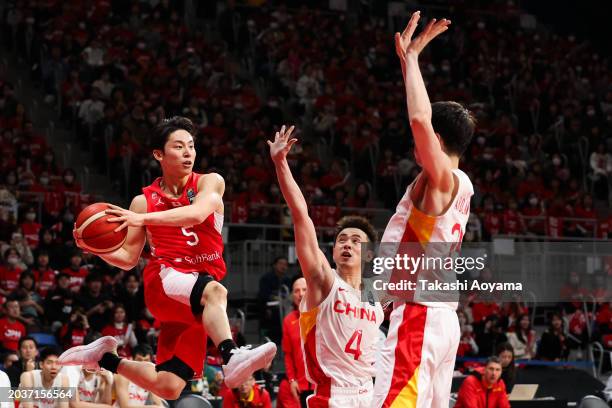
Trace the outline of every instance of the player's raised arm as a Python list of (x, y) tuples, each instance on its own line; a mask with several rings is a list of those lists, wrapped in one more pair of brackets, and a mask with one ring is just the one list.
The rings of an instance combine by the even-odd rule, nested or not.
[(198, 181), (198, 194), (196, 195), (192, 205), (174, 208), (169, 210), (146, 213), (138, 213), (115, 206), (106, 212), (117, 217), (109, 219), (109, 222), (123, 222), (115, 231), (118, 231), (129, 226), (140, 227), (148, 225), (186, 227), (200, 224), (215, 211), (223, 213), (223, 204), (222, 197), (224, 193), (225, 185), (223, 178), (214, 172), (203, 176)]
[(277, 177), (281, 191), (291, 212), (294, 228), (296, 251), (302, 272), (308, 283), (308, 302), (310, 307), (317, 306), (311, 303), (318, 303), (330, 292), (333, 282), (333, 276), (328, 261), (320, 250), (313, 221), (309, 216), (306, 201), (292, 174), (286, 156), (297, 139), (291, 137), (294, 126), (287, 129), (284, 125), (280, 132), (276, 133), (274, 141), (267, 142), (270, 147), (270, 154), (275, 166)]
[(415, 142), (415, 148), (423, 168), (428, 177), (428, 185), (442, 191), (452, 191), (454, 182), (452, 173), (451, 162), (447, 154), (443, 152), (440, 140), (436, 134), (432, 124), (432, 108), (419, 67), (418, 56), (427, 44), (437, 36), (448, 29), (451, 20), (443, 19), (437, 22), (434, 18), (427, 24), (423, 31), (416, 38), (412, 39), (420, 17), (420, 12), (416, 11), (412, 16), (406, 28), (402, 33), (395, 33), (395, 42), (396, 50), (401, 62), (405, 85), (407, 105), (410, 124)]

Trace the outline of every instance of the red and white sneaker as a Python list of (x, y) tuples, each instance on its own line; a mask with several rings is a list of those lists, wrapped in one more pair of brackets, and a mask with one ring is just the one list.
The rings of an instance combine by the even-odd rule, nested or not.
[(98, 364), (99, 361), (106, 352), (116, 353), (118, 343), (114, 336), (106, 336), (100, 338), (89, 344), (70, 348), (59, 357), (58, 362), (61, 365), (69, 366), (82, 365), (84, 369), (95, 370), (99, 370), (100, 368)]
[(232, 356), (226, 365), (222, 366), (225, 378), (225, 383), (230, 389), (237, 388), (246, 381), (256, 371), (268, 367), (275, 355), (277, 350), (276, 344), (272, 342), (268, 342), (255, 348), (251, 348), (251, 346), (245, 346), (231, 350)]

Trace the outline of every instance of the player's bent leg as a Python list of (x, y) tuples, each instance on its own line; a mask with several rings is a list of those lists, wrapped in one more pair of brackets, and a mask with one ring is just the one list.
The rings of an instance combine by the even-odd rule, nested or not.
[[(276, 344), (269, 342), (253, 349), (245, 347), (238, 348), (232, 338), (229, 322), (226, 311), (227, 305), (227, 291), (225, 287), (211, 278), (207, 275), (200, 275), (194, 287), (190, 298), (192, 302), (192, 310), (196, 313), (202, 310), (202, 325), (219, 350), (224, 362), (223, 367), (226, 385), (230, 388), (236, 388), (247, 380), (255, 371), (265, 368), (270, 365), (276, 353)], [(199, 305), (194, 301), (199, 298)]]
[[(124, 359), (122, 359), (118, 367), (117, 372), (139, 386), (166, 400), (174, 400), (178, 399), (188, 380), (193, 377), (193, 370), (183, 362), (183, 378), (171, 371), (160, 370), (161, 365), (156, 367), (153, 363), (147, 362), (141, 362)], [(168, 360), (176, 364), (176, 360)]]

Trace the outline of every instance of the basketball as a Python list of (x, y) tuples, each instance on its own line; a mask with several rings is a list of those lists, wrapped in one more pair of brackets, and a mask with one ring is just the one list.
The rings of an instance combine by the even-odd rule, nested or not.
[(77, 235), (81, 238), (83, 245), (92, 253), (99, 254), (110, 253), (122, 246), (125, 241), (127, 234), (127, 228), (117, 232), (114, 231), (120, 224), (116, 222), (108, 222), (107, 220), (116, 216), (110, 215), (105, 213), (106, 210), (111, 208), (108, 203), (94, 203), (83, 209), (77, 217), (75, 227), (77, 231)]

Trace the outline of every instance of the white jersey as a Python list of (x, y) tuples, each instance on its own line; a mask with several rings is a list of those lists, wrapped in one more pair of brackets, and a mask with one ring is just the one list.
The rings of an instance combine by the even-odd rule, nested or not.
[[(31, 371), (33, 379), (33, 387), (37, 389), (44, 390), (42, 389), (50, 390), (54, 388), (62, 388), (62, 374), (58, 374), (54, 380), (51, 387), (47, 389), (43, 387), (42, 374), (41, 370), (37, 369)], [(43, 398), (33, 401), (33, 406), (39, 408), (51, 408), (56, 406), (57, 399), (52, 397), (48, 398)]]
[[(130, 381), (129, 380), (128, 389), (128, 399), (129, 397), (128, 406), (135, 406), (133, 405), (141, 406), (146, 405), (150, 393), (145, 389), (137, 385)], [(114, 406), (118, 408), (119, 406), (119, 401), (117, 400)]]
[[(471, 198), (474, 193), (472, 184), (468, 176), (462, 171), (454, 168), (453, 173), (458, 181), (457, 193), (444, 214), (437, 216), (431, 216), (424, 213), (415, 206), (411, 198), (411, 193), (423, 175), (422, 172), (408, 188), (397, 206), (395, 214), (389, 220), (381, 241), (381, 256), (394, 258), (399, 249), (388, 243), (396, 243), (419, 242), (428, 248), (426, 254), (430, 256), (447, 256), (454, 246), (458, 249), (463, 237), (469, 216)], [(417, 284), (413, 301), (428, 307), (446, 307), (455, 310), (458, 304), (458, 293), (441, 295), (441, 300), (435, 301), (436, 292), (421, 293), (421, 285)], [(427, 270), (425, 275), (416, 279), (434, 279), (445, 282), (456, 281), (456, 274), (446, 272), (444, 276), (436, 275), (436, 271)], [(443, 250), (444, 254), (436, 253)]]
[(90, 402), (95, 403), (97, 395), (101, 380), (97, 374), (93, 374), (90, 379), (86, 379), (84, 374), (81, 370), (78, 386), (79, 397), (80, 401), (86, 402)]
[(316, 307), (310, 310), (305, 310), (305, 299), (300, 306), (300, 324), (301, 340), (308, 380), (319, 387), (325, 385), (340, 387), (359, 387), (370, 382), (375, 374), (374, 364), (377, 352), (376, 347), (379, 340), (379, 327), (383, 321), (384, 314), (380, 303), (375, 303), (370, 296), (370, 302), (361, 300), (361, 293), (353, 288), (333, 272), (335, 276), (333, 284), (328, 296)]

